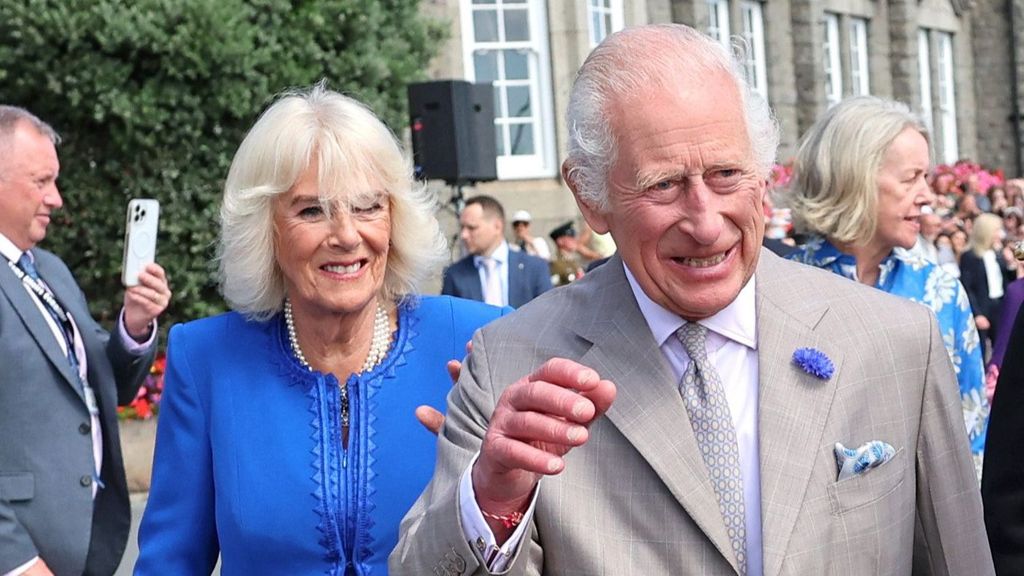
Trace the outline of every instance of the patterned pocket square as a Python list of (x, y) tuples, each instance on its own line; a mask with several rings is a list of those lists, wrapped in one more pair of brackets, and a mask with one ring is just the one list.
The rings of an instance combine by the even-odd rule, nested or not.
[(838, 481), (864, 474), (871, 469), (880, 466), (893, 458), (895, 454), (894, 447), (884, 442), (875, 440), (866, 443), (855, 450), (844, 447), (841, 443), (835, 443), (835, 456), (839, 470)]

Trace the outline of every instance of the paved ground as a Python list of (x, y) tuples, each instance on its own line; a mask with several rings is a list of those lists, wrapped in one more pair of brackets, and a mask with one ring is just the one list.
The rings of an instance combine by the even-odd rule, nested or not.
[[(119, 567), (113, 576), (131, 576), (134, 565), (138, 555), (138, 527), (144, 511), (148, 496), (148, 493), (137, 493), (130, 496), (131, 500), (132, 516), (132, 526), (130, 535), (124, 557)], [(214, 576), (220, 576), (219, 563), (213, 573)]]

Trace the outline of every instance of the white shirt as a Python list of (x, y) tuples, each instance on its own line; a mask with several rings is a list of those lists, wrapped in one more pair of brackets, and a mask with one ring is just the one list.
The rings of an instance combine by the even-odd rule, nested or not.
[[(746, 526), (747, 576), (761, 576), (763, 569), (760, 489), (759, 446), (757, 430), (758, 394), (759, 390), (755, 295), (755, 276), (751, 278), (733, 302), (715, 315), (699, 322), (709, 329), (707, 344), (709, 357), (719, 372), (736, 432), (743, 480)], [(464, 534), (470, 544), (480, 550), (492, 572), (500, 572), (506, 568), (525, 532), (524, 528), (532, 516), (540, 486), (536, 490), (522, 523), (500, 549), (476, 502), (470, 475), (475, 457), (460, 480), (460, 504)], [(690, 360), (674, 333), (685, 323), (683, 319), (652, 301), (642, 290), (628, 268), (624, 266), (626, 275), (641, 312), (673, 373), (677, 386)]]
[(988, 294), (991, 299), (997, 299), (1002, 298), (1004, 294), (1002, 270), (994, 250), (988, 250), (982, 255), (988, 286)]
[(494, 250), (489, 256), (474, 255), (473, 260), (474, 264), (477, 268), (481, 284), (482, 291), (486, 291), (486, 267), (483, 262), (484, 258), (489, 257), (495, 260), (497, 264), (495, 269), (498, 271), (501, 283), (502, 299), (502, 306), (507, 306), (509, 300), (508, 296), (509, 288), (508, 275), (509, 247), (508, 243), (503, 240)]

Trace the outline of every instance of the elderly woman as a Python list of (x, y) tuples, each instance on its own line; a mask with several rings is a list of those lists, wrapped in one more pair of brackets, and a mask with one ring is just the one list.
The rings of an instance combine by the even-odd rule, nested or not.
[(497, 308), (459, 299), (414, 295), (420, 281), (439, 268), (447, 250), (427, 194), (413, 185), (412, 171), (389, 130), (362, 104), (319, 86), (281, 98), (262, 115), (236, 152), (225, 186), (218, 257), (222, 292), (234, 311), (172, 328), (151, 492), (140, 532), (140, 554), (135, 574), (209, 574), (221, 554), (222, 574), (387, 574), (387, 556), (396, 544), (399, 521), (432, 476), (436, 438), (418, 424), (413, 412), (422, 404), (440, 408), (451, 385), (445, 361), (462, 355), (473, 331), (503, 312)]
[(989, 406), (984, 393), (981, 346), (968, 299), (960, 283), (943, 269), (906, 250), (913, 247), (919, 234), (921, 209), (934, 200), (926, 179), (929, 168), (929, 143), (926, 125), (903, 104), (874, 97), (853, 97), (833, 106), (806, 134), (796, 157), (789, 199), (798, 229), (813, 235), (805, 246), (792, 253), (789, 258), (838, 273), (848, 278), (927, 305), (935, 312), (946, 345), (958, 377), (966, 428), (980, 476)]

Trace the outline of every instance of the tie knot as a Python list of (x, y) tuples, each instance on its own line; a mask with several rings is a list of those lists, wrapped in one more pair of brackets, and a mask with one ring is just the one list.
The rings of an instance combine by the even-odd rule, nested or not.
[(29, 252), (24, 252), (19, 259), (17, 264), (28, 276), (35, 280), (40, 279)]
[(708, 329), (703, 325), (693, 322), (687, 322), (677, 330), (676, 335), (682, 344), (684, 349), (693, 362), (701, 362), (705, 360), (707, 356), (707, 351), (706, 346)]
[(485, 257), (481, 259), (485, 268), (489, 271), (494, 271), (498, 265), (498, 261), (492, 257)]

